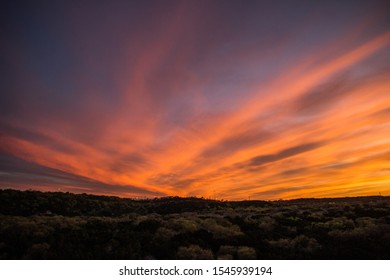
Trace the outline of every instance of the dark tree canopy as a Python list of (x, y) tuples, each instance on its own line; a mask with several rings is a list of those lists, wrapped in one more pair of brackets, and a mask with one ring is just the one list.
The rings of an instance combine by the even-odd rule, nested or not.
[(0, 259), (390, 259), (390, 197), (365, 197), (326, 199), (302, 199), (286, 201), (221, 201), (192, 198), (169, 197), (143, 200), (137, 200), (114, 197), (54, 192), (0, 190)]

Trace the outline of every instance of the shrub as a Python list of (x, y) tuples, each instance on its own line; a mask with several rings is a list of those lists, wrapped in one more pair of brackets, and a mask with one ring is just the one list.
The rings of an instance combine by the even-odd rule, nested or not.
[(189, 246), (182, 246), (178, 248), (177, 253), (177, 259), (197, 260), (214, 259), (212, 251), (208, 249), (204, 249), (197, 245), (191, 245)]
[(238, 259), (243, 260), (251, 260), (256, 259), (257, 255), (256, 256), (256, 251), (254, 248), (245, 246), (241, 246), (243, 247), (239, 247), (237, 251), (237, 255)]

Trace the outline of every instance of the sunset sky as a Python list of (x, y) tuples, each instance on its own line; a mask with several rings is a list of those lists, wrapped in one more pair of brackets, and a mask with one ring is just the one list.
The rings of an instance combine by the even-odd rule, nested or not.
[(201, 1), (1, 1), (0, 56), (0, 188), (29, 189), (110, 195), (125, 197), (191, 196), (231, 200), (256, 199), (287, 199), (303, 197), (333, 197), (390, 194), (390, 5), (388, 1), (217, 1), (213, 0)]

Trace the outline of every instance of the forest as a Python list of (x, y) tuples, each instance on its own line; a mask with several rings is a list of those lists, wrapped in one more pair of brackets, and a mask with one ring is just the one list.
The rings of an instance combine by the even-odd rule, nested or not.
[(266, 259), (337, 259), (390, 259), (390, 196), (282, 200), (276, 201), (223, 201), (192, 197), (187, 198), (171, 197), (138, 200), (125, 198), (56, 192), (23, 191), (4, 189), (0, 191), (0, 259), (76, 259)]

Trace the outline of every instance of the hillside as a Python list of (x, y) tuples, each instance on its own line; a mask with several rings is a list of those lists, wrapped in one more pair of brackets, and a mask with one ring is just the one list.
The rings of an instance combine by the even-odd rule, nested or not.
[(0, 259), (7, 259), (390, 259), (390, 197), (375, 196), (371, 197), (312, 199), (301, 199), (285, 201), (221, 201), (192, 198), (169, 197), (155, 199), (137, 200), (113, 197), (55, 192), (0, 190)]

